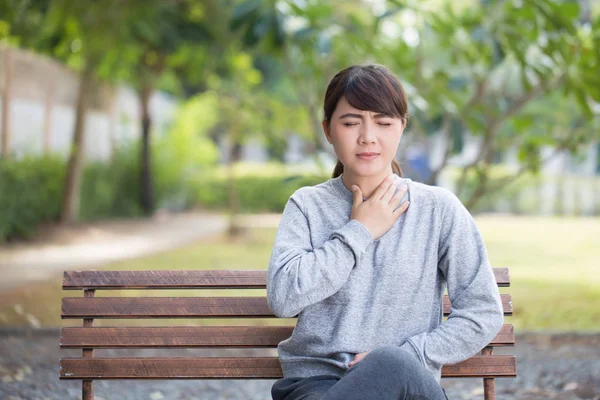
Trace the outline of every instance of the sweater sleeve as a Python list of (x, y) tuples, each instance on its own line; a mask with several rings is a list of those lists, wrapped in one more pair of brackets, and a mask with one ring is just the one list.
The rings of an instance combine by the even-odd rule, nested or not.
[(442, 213), (438, 260), (438, 265), (446, 279), (451, 308), (448, 318), (433, 331), (418, 334), (410, 338), (401, 347), (416, 355), (424, 365), (432, 371), (440, 368), (444, 365), (457, 363), (467, 359), (479, 352), (495, 337), (503, 323), (503, 310), (499, 292), (483, 239), (473, 219), (468, 211), (453, 193), (445, 189), (440, 189), (438, 200)]
[(367, 228), (356, 220), (351, 220), (330, 234), (327, 241), (317, 248), (312, 247), (310, 226), (302, 206), (303, 190), (299, 189), (290, 198), (285, 206), (276, 236), (269, 263), (266, 286), (268, 305), (277, 317), (294, 317), (308, 306), (328, 298), (344, 286), (356, 262), (374, 240)]

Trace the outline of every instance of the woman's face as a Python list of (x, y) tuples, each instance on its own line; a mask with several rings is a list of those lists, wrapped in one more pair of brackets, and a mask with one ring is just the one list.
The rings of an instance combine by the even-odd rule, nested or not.
[[(323, 126), (328, 142), (332, 144), (338, 158), (344, 166), (344, 171), (357, 176), (375, 176), (391, 172), (391, 163), (395, 156), (405, 126), (401, 118), (380, 114), (370, 111), (365, 111), (354, 108), (343, 97), (339, 100), (328, 127), (327, 121), (323, 121)], [(370, 155), (364, 153), (375, 153)]]

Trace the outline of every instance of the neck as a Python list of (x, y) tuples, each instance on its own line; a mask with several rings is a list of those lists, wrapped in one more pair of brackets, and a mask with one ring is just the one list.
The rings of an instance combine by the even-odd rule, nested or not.
[(394, 172), (392, 171), (391, 167), (375, 175), (367, 176), (363, 176), (354, 174), (350, 171), (344, 171), (342, 175), (342, 181), (346, 187), (350, 190), (352, 185), (357, 185), (361, 189), (363, 197), (369, 198), (385, 178)]

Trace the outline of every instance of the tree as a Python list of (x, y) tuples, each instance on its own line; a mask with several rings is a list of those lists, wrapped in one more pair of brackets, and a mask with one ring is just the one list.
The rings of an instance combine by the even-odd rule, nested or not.
[[(598, 25), (580, 21), (578, 4), (570, 1), (538, 0), (526, 2), (508, 2), (472, 1), (465, 3), (442, 1), (433, 2), (389, 1), (382, 9), (374, 10), (362, 2), (327, 3), (318, 1), (294, 2), (264, 1), (243, 1), (238, 18), (249, 44), (262, 39), (271, 45), (257, 47), (260, 51), (277, 55), (284, 63), (299, 99), (310, 111), (316, 149), (322, 147), (319, 114), (320, 92), (334, 72), (352, 63), (373, 62), (387, 65), (401, 77), (409, 96), (412, 132), (426, 143), (432, 134), (439, 132), (446, 138), (443, 161), (433, 173), (433, 181), (439, 175), (459, 148), (455, 145), (466, 132), (481, 139), (476, 157), (463, 167), (456, 189), (469, 208), (473, 208), (484, 195), (500, 189), (524, 172), (536, 171), (545, 160), (539, 160), (541, 146), (551, 145), (559, 152), (565, 150), (575, 151), (578, 144), (590, 142), (593, 131), (590, 125), (595, 117), (591, 105), (599, 100), (598, 63)], [(552, 99), (554, 105), (562, 108), (577, 103), (577, 115), (570, 123), (562, 119), (563, 129), (555, 130), (555, 135), (537, 133), (527, 106)], [(514, 146), (518, 148), (522, 166), (516, 173), (493, 182), (491, 171), (497, 155)], [(285, 20), (293, 17), (298, 27), (280, 31)], [(283, 38), (281, 47), (273, 46), (273, 38), (276, 33)], [(588, 129), (569, 129), (575, 120)], [(545, 113), (551, 118), (558, 116), (549, 110)], [(567, 96), (556, 97), (559, 92)]]
[(76, 103), (75, 122), (71, 148), (69, 154), (61, 215), (60, 220), (63, 224), (77, 221), (80, 204), (80, 189), (84, 163), (85, 129), (89, 100), (95, 88), (96, 80), (103, 72), (109, 74), (107, 66), (121, 47), (128, 33), (127, 29), (115, 29), (116, 26), (126, 25), (127, 21), (121, 2), (114, 0), (101, 0), (89, 4), (71, 0), (55, 0), (50, 7), (46, 24), (47, 30), (41, 39), (54, 44), (54, 54), (78, 71), (79, 83)]
[(133, 83), (137, 89), (141, 106), (141, 120), (142, 132), (140, 157), (140, 180), (141, 184), (140, 203), (144, 211), (148, 214), (154, 210), (154, 200), (151, 167), (151, 140), (152, 118), (149, 107), (150, 98), (165, 76), (174, 78), (176, 74), (189, 75), (190, 66), (194, 66), (196, 75), (207, 64), (205, 47), (216, 38), (210, 30), (211, 25), (220, 19), (220, 10), (213, 2), (175, 1), (156, 0), (149, 2), (145, 2), (143, 18), (138, 14), (130, 21), (133, 39), (128, 46), (131, 53), (137, 55), (128, 75), (128, 81)]
[[(306, 110), (307, 120), (305, 135), (313, 145), (315, 156), (324, 151), (334, 154), (326, 143), (321, 126), (321, 107), (325, 89), (329, 81), (337, 71), (351, 64), (367, 61), (374, 53), (369, 49), (372, 27), (377, 22), (370, 14), (367, 5), (359, 1), (333, 2), (309, 1), (300, 6), (294, 1), (279, 2), (246, 0), (238, 6), (233, 18), (233, 28), (241, 30), (243, 43), (251, 48), (254, 55), (266, 55), (278, 58), (284, 67), (279, 78), (282, 83), (289, 85), (298, 105)], [(300, 21), (299, 26), (285, 29), (286, 21)]]
[(151, 116), (149, 110), (149, 99), (164, 74), (172, 67), (176, 68), (186, 64), (178, 49), (189, 42), (204, 43), (211, 39), (201, 22), (204, 17), (204, 10), (209, 2), (155, 0), (124, 2), (116, 0), (100, 0), (90, 3), (73, 0), (39, 0), (16, 4), (11, 0), (5, 0), (11, 3), (4, 7), (13, 12), (14, 32), (19, 43), (36, 51), (46, 53), (61, 60), (79, 73), (79, 86), (76, 104), (76, 115), (72, 146), (69, 157), (61, 220), (66, 223), (76, 221), (79, 207), (79, 194), (84, 153), (85, 139), (84, 133), (89, 97), (95, 90), (94, 85), (97, 80), (113, 83), (128, 79), (137, 88), (142, 108), (141, 117), (142, 134), (141, 147), (141, 188), (140, 201), (143, 209), (149, 213), (153, 207), (150, 165), (150, 146)]
[(14, 9), (15, 15), (14, 33), (20, 45), (57, 58), (78, 72), (79, 85), (75, 108), (75, 121), (71, 148), (69, 153), (61, 216), (61, 223), (71, 223), (77, 219), (79, 207), (79, 197), (84, 156), (86, 118), (89, 101), (99, 78), (108, 80), (122, 73), (122, 65), (127, 65), (128, 55), (122, 51), (133, 39), (130, 21), (143, 11), (149, 12), (156, 11), (156, 8), (146, 8), (146, 3), (138, 2), (125, 3), (115, 0), (99, 0), (89, 4), (73, 0), (38, 1), (22, 2)]
[[(555, 106), (561, 108), (576, 101), (579, 124), (593, 121), (594, 116), (590, 104), (600, 99), (600, 79), (596, 73), (600, 58), (593, 43), (594, 31), (582, 29), (579, 19), (579, 9), (577, 3), (537, 0), (520, 4), (509, 2), (489, 2), (457, 12), (447, 2), (443, 12), (421, 9), (411, 10), (422, 22), (416, 47), (404, 41), (386, 46), (384, 50), (400, 54), (417, 54), (415, 63), (404, 57), (394, 57), (396, 69), (406, 71), (424, 105), (417, 108), (421, 115), (440, 121), (443, 134), (450, 139), (453, 122), (459, 122), (463, 129), (481, 138), (476, 156), (463, 167), (456, 188), (457, 194), (463, 198), (468, 208), (473, 208), (485, 195), (500, 189), (526, 171), (536, 171), (546, 160), (540, 160), (540, 148), (545, 145), (554, 146), (555, 154), (564, 150), (575, 151), (578, 144), (590, 143), (592, 130), (570, 129), (574, 121), (560, 121), (554, 109), (536, 108), (539, 113), (534, 117), (527, 108), (537, 102), (547, 102), (551, 98)], [(496, 154), (515, 145), (519, 150), (521, 169), (494, 182), (490, 173)], [(554, 129), (540, 132), (541, 125), (535, 121), (542, 115), (554, 121)], [(447, 165), (451, 151), (451, 140), (446, 140), (446, 155), (436, 174)], [(475, 180), (471, 190), (467, 192), (467, 179)]]

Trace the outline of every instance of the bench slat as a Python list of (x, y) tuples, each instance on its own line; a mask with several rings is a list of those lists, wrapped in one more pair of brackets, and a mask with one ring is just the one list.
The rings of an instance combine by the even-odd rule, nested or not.
[[(265, 317), (275, 317), (268, 305), (266, 297), (253, 296), (255, 297), (92, 297), (88, 298), (74, 297), (66, 297), (62, 299), (61, 318), (190, 318)], [(512, 315), (512, 304), (511, 295), (503, 294), (501, 296), (505, 315)], [(448, 315), (451, 307), (447, 296), (445, 294), (443, 304), (444, 315)]]
[[(84, 289), (189, 289), (212, 288), (264, 289), (266, 285), (267, 270), (214, 270), (200, 271), (194, 270), (192, 271), (65, 271), (63, 279), (63, 289), (67, 290)], [(493, 268), (498, 287), (510, 287), (509, 268)]]
[[(91, 359), (75, 358), (64, 358), (60, 360), (60, 379), (214, 379), (277, 379), (283, 377), (278, 357), (234, 357), (222, 358), (212, 357), (204, 358), (95, 358)], [(479, 376), (516, 377), (516, 361), (514, 356), (500, 355), (491, 356), (476, 356), (457, 364), (444, 366), (442, 370), (442, 377), (475, 377)]]
[[(77, 327), (61, 328), (60, 348), (205, 348), (216, 347), (239, 348), (276, 348), (279, 343), (292, 335), (294, 326), (221, 326), (216, 327), (192, 326), (194, 327), (180, 326), (176, 327), (103, 327), (85, 328)], [(515, 340), (513, 325), (505, 324), (489, 345), (493, 346), (514, 346)]]

